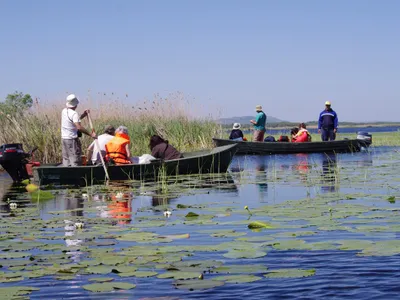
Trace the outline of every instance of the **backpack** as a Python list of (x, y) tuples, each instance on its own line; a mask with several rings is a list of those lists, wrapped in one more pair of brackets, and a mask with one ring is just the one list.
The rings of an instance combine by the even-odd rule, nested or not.
[(278, 142), (289, 142), (289, 137), (287, 136), (283, 136), (281, 135), (278, 140)]
[(264, 140), (264, 142), (275, 142), (276, 141), (274, 137), (272, 136), (267, 136)]

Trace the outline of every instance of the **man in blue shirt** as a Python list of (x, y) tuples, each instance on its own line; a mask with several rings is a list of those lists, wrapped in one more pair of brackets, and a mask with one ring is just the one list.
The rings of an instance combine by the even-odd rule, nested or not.
[(318, 127), (318, 133), (322, 133), (321, 134), (322, 141), (331, 141), (335, 140), (338, 124), (338, 118), (336, 112), (331, 109), (331, 102), (327, 101), (325, 103), (325, 110), (321, 112), (319, 116)]
[(264, 139), (264, 135), (266, 131), (266, 126), (265, 128), (267, 118), (265, 113), (262, 110), (262, 106), (257, 104), (256, 109), (257, 114), (255, 120), (250, 120), (250, 121), (254, 126), (254, 128), (253, 141), (257, 142), (262, 142)]

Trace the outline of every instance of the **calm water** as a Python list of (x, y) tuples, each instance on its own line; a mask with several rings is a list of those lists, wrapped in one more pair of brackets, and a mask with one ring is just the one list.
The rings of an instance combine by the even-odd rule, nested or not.
[[(207, 297), (213, 299), (280, 299), (303, 298), (392, 299), (398, 297), (400, 289), (397, 284), (400, 276), (400, 245), (396, 244), (400, 230), (399, 179), (400, 156), (395, 148), (372, 148), (372, 152), (331, 156), (320, 154), (307, 155), (239, 156), (233, 160), (229, 174), (224, 176), (185, 177), (163, 184), (128, 183), (106, 187), (90, 187), (79, 190), (50, 190), (55, 198), (38, 202), (22, 189), (14, 188), (5, 174), (0, 174), (1, 236), (13, 234), (17, 240), (28, 246), (34, 241), (46, 244), (15, 252), (6, 248), (7, 240), (0, 241), (0, 266), (1, 287), (20, 286), (36, 287), (41, 290), (30, 293), (30, 299), (202, 299)], [(48, 267), (54, 263), (60, 264), (60, 256), (66, 255), (66, 266), (77, 265), (96, 260), (103, 255), (95, 254), (93, 249), (107, 253), (123, 254), (128, 258), (136, 255), (140, 270), (153, 272), (157, 276), (172, 266), (177, 266), (176, 257), (180, 257), (184, 262), (192, 260), (208, 261), (212, 260), (224, 265), (261, 265), (269, 269), (252, 273), (258, 281), (243, 283), (228, 283), (211, 289), (190, 291), (175, 288), (175, 279), (143, 278), (135, 276), (120, 277), (118, 273), (105, 271), (100, 274), (88, 274), (83, 267), (70, 278), (55, 280), (59, 273), (31, 278), (25, 273), (15, 282), (6, 282), (3, 272), (25, 272), (34, 265)], [(81, 288), (93, 277), (110, 277), (116, 282), (136, 283), (135, 289), (98, 293), (93, 293)], [(263, 277), (275, 269), (315, 269), (315, 275), (309, 277), (283, 278)], [(171, 239), (168, 243), (158, 239), (133, 241), (122, 237), (140, 231), (149, 232), (161, 236), (189, 234), (188, 238)], [(241, 251), (248, 253), (255, 250), (268, 253), (257, 258), (232, 258), (223, 254)], [(252, 220), (272, 223), (273, 228), (252, 232), (247, 226)], [(24, 213), (31, 208), (38, 208), (38, 216), (30, 215), (34, 229), (25, 229)], [(356, 250), (349, 250), (339, 243), (344, 240), (363, 240), (371, 245), (350, 244)], [(25, 257), (26, 263), (9, 263), (21, 259), (11, 255), (29, 250), (32, 261)], [(204, 281), (226, 274), (214, 272), (212, 267), (204, 275)], [(200, 219), (184, 218), (189, 211), (200, 215)], [(19, 205), (16, 210), (9, 209), (8, 198)], [(82, 222), (86, 225), (81, 231), (74, 227), (74, 222)], [(172, 213), (170, 218), (165, 218), (162, 212), (167, 209)], [(146, 251), (140, 255), (141, 248), (130, 248), (138, 245), (143, 246)], [(169, 254), (148, 254), (154, 250)], [(215, 247), (213, 251), (200, 247)], [(248, 206), (252, 216), (243, 207)], [(179, 209), (177, 204), (187, 206)], [(187, 252), (179, 252), (180, 247)]]
[[(364, 127), (353, 127), (341, 128), (339, 129), (339, 133), (344, 134), (352, 134), (356, 135), (358, 131), (362, 131), (371, 133), (380, 132), (397, 132), (400, 128), (399, 126), (385, 126), (379, 127), (368, 126)], [(278, 129), (271, 129), (267, 127), (267, 133), (265, 134), (272, 135), (276, 135), (284, 133), (289, 134), (290, 132), (290, 127), (286, 130)], [(310, 132), (316, 134), (318, 130), (316, 129), (309, 129)], [(246, 131), (246, 133), (250, 133), (250, 131)]]

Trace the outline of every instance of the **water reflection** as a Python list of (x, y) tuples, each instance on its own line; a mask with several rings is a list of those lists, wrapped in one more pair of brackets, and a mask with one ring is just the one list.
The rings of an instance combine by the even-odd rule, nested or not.
[(338, 187), (337, 172), (337, 155), (335, 154), (322, 154), (322, 180), (321, 191), (324, 192), (336, 192)]
[(4, 213), (6, 215), (11, 212), (10, 205), (11, 201), (16, 203), (18, 208), (22, 208), (25, 207), (31, 203), (29, 199), (21, 199), (21, 195), (26, 192), (25, 186), (20, 185), (12, 183), (6, 188), (4, 185), (0, 191), (1, 198), (0, 205), (0, 213)]
[(255, 178), (258, 189), (259, 201), (262, 202), (268, 197), (268, 180), (267, 176), (268, 166), (266, 162), (266, 157), (262, 156), (257, 156), (255, 160), (256, 166), (255, 165), (256, 173)]
[(298, 175), (299, 173), (301, 181), (306, 182), (307, 182), (308, 177), (307, 177), (310, 170), (309, 158), (308, 154), (300, 153), (295, 155), (297, 163), (292, 166), (292, 170), (294, 170)]
[(120, 224), (118, 225), (129, 224), (132, 220), (132, 204), (133, 194), (128, 192), (119, 192), (111, 194), (111, 202), (107, 205), (108, 211), (109, 216), (115, 220), (114, 224)]

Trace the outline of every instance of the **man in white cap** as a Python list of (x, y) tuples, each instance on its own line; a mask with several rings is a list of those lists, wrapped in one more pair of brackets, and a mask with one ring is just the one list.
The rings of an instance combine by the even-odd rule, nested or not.
[(73, 94), (69, 94), (66, 99), (66, 108), (62, 109), (61, 120), (61, 128), (62, 146), (63, 166), (67, 167), (70, 166), (78, 166), (82, 164), (82, 161), (81, 154), (82, 156), (81, 143), (79, 139), (82, 133), (83, 133), (95, 139), (97, 138), (94, 132), (90, 132), (82, 126), (80, 120), (86, 117), (89, 111), (90, 110), (85, 110), (83, 114), (79, 117), (78, 113), (75, 111), (79, 103), (78, 98)]
[(255, 120), (250, 120), (250, 123), (254, 125), (254, 129), (253, 140), (255, 142), (263, 142), (264, 138), (264, 135), (266, 131), (266, 121), (267, 117), (265, 113), (262, 110), (262, 106), (257, 104), (256, 109), (257, 114)]
[(325, 104), (325, 110), (320, 113), (318, 123), (318, 133), (321, 133), (321, 137), (322, 141), (327, 141), (331, 140), (331, 141), (335, 140), (338, 124), (338, 118), (336, 112), (332, 110), (330, 101), (326, 101)]

